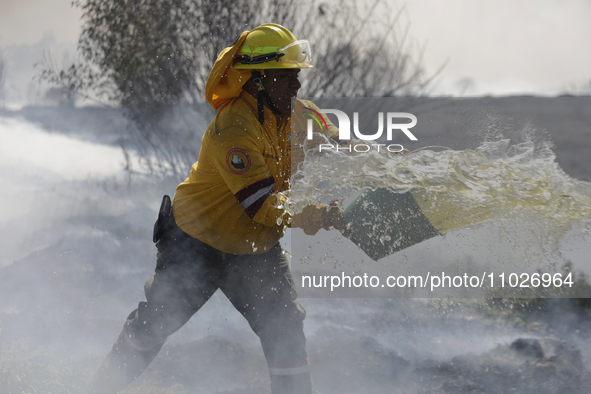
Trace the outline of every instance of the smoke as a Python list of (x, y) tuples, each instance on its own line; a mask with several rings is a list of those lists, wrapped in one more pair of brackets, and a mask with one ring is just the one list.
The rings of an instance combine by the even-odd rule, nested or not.
[[(47, 132), (47, 128), (4, 113), (0, 118), (0, 177), (4, 186), (0, 199), (0, 238), (3, 251), (0, 270), (0, 391), (8, 393), (33, 392), (64, 393), (82, 391), (117, 337), (127, 314), (144, 298), (143, 285), (155, 268), (155, 250), (151, 234), (162, 194), (172, 194), (179, 178), (165, 182), (136, 177), (131, 182), (121, 169), (122, 155), (118, 148)], [(466, 392), (499, 393), (515, 388), (522, 393), (557, 393), (569, 386), (572, 392), (583, 392), (588, 383), (590, 353), (588, 311), (567, 299), (523, 306), (516, 302), (490, 307), (484, 299), (332, 298), (303, 298), (299, 301), (307, 310), (305, 328), (316, 390), (323, 393), (423, 393)], [(257, 336), (220, 291), (178, 332), (171, 337), (156, 360), (127, 392), (269, 393), (268, 371)], [(451, 233), (438, 244), (422, 244), (396, 255), (394, 262), (412, 268), (422, 260), (442, 261), (448, 249), (466, 245), (456, 253), (465, 257), (474, 250), (465, 240), (476, 232), (485, 251), (512, 240), (494, 238), (491, 234), (502, 229), (473, 229)], [(307, 262), (303, 266), (293, 258), (292, 269), (303, 273), (318, 262)], [(101, 124), (99, 119), (88, 117), (88, 124)], [(343, 247), (348, 242), (332, 234)], [(503, 256), (511, 256), (511, 246)]]

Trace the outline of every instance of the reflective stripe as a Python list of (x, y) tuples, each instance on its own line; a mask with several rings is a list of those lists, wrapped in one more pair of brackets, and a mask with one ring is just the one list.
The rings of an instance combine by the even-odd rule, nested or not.
[(306, 365), (299, 367), (285, 368), (269, 367), (269, 371), (270, 375), (279, 376), (289, 376), (302, 374), (306, 373), (310, 373), (310, 365)]
[(247, 210), (246, 209), (260, 198), (264, 196), (270, 192), (273, 188), (273, 184), (270, 185), (259, 190), (255, 193), (240, 203), (243, 209)]
[(273, 189), (274, 183), (274, 176), (269, 177), (256, 182), (246, 187), (235, 194), (235, 196), (241, 206), (245, 211), (246, 214), (252, 219), (263, 205), (266, 199)]
[(262, 46), (256, 47), (253, 51), (250, 46), (246, 45), (244, 45), (240, 47), (239, 53), (241, 54), (245, 54), (249, 53), (254, 54), (264, 54), (275, 53), (280, 49), (283, 47), (271, 46)]

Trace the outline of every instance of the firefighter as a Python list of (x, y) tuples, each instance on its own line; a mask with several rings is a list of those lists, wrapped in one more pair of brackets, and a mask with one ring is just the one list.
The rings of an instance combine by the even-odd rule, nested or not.
[[(193, 165), (188, 178), (177, 187), (173, 202), (165, 195), (154, 230), (154, 239), (157, 249), (157, 263), (154, 275), (145, 284), (146, 299), (130, 314), (119, 337), (91, 383), (91, 392), (101, 393), (117, 393), (139, 376), (155, 357), (169, 336), (185, 324), (219, 288), (259, 336), (268, 365), (273, 394), (313, 393), (303, 327), (305, 311), (298, 301), (287, 258), (279, 242), (287, 226), (299, 226), (308, 234), (315, 234), (320, 228), (347, 231), (341, 209), (336, 205), (312, 204), (293, 217), (283, 208), (289, 193), (292, 161), (302, 160), (303, 154), (298, 150), (305, 127), (302, 120), (296, 121), (291, 115), (305, 108), (318, 109), (312, 102), (295, 99), (301, 86), (298, 78), (299, 70), (312, 67), (310, 47), (306, 40), (298, 40), (285, 26), (265, 24), (242, 34), (234, 45), (223, 50), (212, 68), (205, 89), (206, 98), (217, 113), (204, 134), (198, 162)], [(331, 124), (325, 132), (330, 136), (338, 135), (338, 129)]]

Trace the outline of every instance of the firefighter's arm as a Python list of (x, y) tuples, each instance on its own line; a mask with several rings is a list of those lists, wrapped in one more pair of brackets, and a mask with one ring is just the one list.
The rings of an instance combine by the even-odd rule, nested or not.
[(247, 215), (253, 220), (270, 227), (281, 225), (286, 225), (290, 218), (285, 213), (283, 206), (285, 198), (275, 191), (275, 180), (266, 163), (262, 153), (263, 149), (258, 141), (251, 133), (245, 132), (244, 128), (233, 128), (223, 130), (210, 147), (212, 160), (218, 172)]
[[(211, 145), (212, 153), (211, 157), (215, 157), (214, 164), (231, 191), (248, 216), (253, 220), (266, 226), (289, 225), (302, 228), (306, 234), (314, 235), (322, 228), (328, 230), (335, 228), (346, 234), (346, 224), (342, 215), (342, 210), (338, 204), (334, 202), (328, 205), (319, 203), (315, 203), (305, 207), (303, 211), (292, 218), (284, 209), (285, 197), (274, 190), (275, 180), (265, 162), (261, 149), (254, 138), (250, 138), (245, 132), (237, 138), (227, 138)], [(235, 141), (230, 143), (225, 141)]]

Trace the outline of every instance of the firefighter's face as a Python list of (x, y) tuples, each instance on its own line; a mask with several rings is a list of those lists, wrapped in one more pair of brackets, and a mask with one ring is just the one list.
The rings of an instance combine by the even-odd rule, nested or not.
[(265, 75), (262, 81), (273, 103), (281, 113), (283, 115), (290, 115), (291, 111), (291, 99), (297, 96), (298, 91), (301, 87), (298, 77), (300, 69), (269, 69), (265, 71)]

